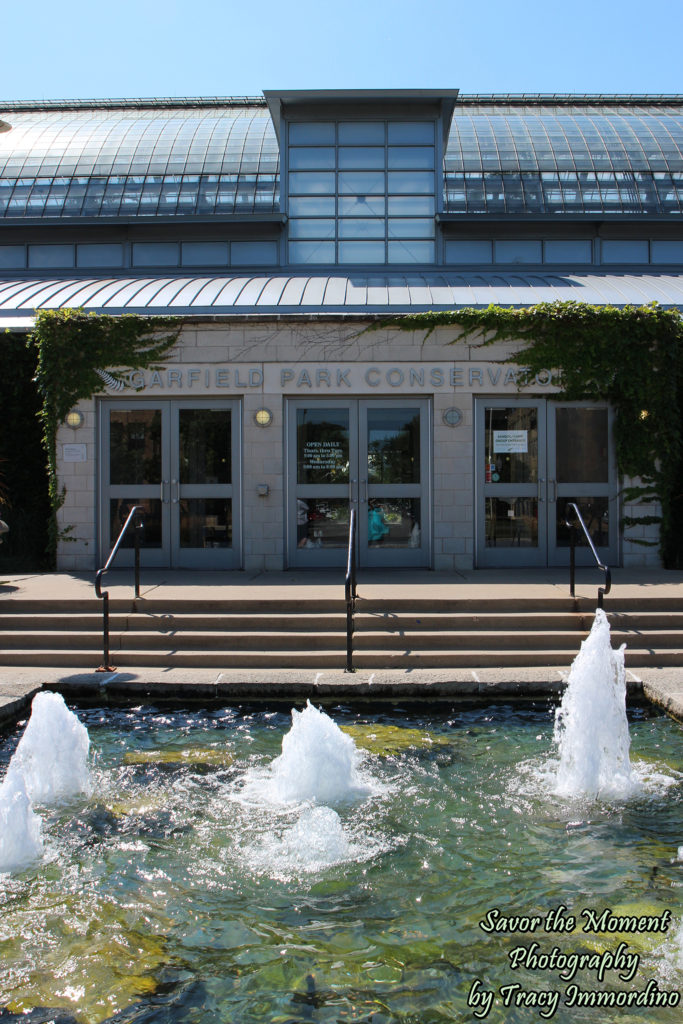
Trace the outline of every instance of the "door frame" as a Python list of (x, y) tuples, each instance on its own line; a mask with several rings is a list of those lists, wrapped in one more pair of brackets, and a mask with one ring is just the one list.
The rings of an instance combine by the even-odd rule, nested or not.
[[(285, 525), (287, 566), (294, 568), (323, 568), (346, 565), (347, 546), (325, 549), (322, 559), (319, 550), (299, 548), (296, 509), (297, 498), (347, 498), (349, 506), (358, 508), (357, 554), (360, 566), (395, 568), (431, 566), (432, 478), (432, 399), (422, 396), (334, 397), (327, 398), (291, 398), (285, 404)], [(420, 417), (420, 482), (412, 484), (371, 484), (362, 469), (367, 463), (367, 414), (371, 408), (418, 408)], [(300, 408), (332, 408), (349, 410), (349, 481), (342, 484), (299, 484), (297, 480), (297, 431), (296, 411)], [(368, 508), (368, 501), (390, 498), (417, 498), (420, 502), (420, 543), (418, 547), (384, 548), (369, 547), (368, 539), (368, 516), (360, 513)]]
[[(217, 569), (240, 569), (242, 560), (241, 457), (241, 401), (237, 398), (140, 398), (139, 399), (103, 398), (98, 401), (98, 548), (101, 565), (107, 559), (116, 538), (110, 536), (109, 502), (112, 498), (129, 496), (134, 491), (140, 499), (148, 498), (161, 500), (162, 547), (141, 549), (142, 567)], [(161, 480), (159, 484), (139, 485), (113, 485), (109, 484), (110, 409), (159, 409), (161, 413)], [(231, 413), (231, 484), (181, 484), (179, 478), (179, 416), (181, 409), (229, 409)], [(180, 543), (180, 521), (176, 511), (183, 499), (212, 496), (229, 498), (231, 502), (232, 542), (230, 548), (181, 548)], [(133, 564), (133, 550), (122, 547), (117, 556), (117, 564), (122, 567)]]
[[(598, 547), (598, 552), (606, 562), (616, 565), (620, 562), (620, 547), (618, 479), (613, 435), (614, 413), (608, 403), (589, 401), (565, 401), (532, 395), (509, 397), (475, 397), (474, 465), (475, 493), (475, 564), (477, 568), (500, 567), (545, 567), (569, 565), (569, 547), (560, 547), (556, 541), (556, 511), (558, 500), (587, 496), (606, 497), (608, 501), (609, 544)], [(485, 453), (485, 408), (532, 407), (538, 408), (538, 459), (537, 480), (528, 484), (496, 484), (486, 480)], [(608, 480), (603, 483), (558, 483), (556, 461), (556, 410), (563, 408), (581, 408), (606, 409), (608, 418)], [(534, 549), (515, 547), (494, 548), (486, 546), (486, 497), (535, 497), (538, 504), (538, 547)], [(583, 545), (576, 548), (576, 561), (579, 566), (595, 564), (589, 548)]]

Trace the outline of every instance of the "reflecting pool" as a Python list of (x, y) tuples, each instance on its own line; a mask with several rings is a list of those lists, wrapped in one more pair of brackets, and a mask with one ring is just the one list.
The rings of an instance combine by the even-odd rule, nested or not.
[[(0, 875), (0, 1021), (158, 1024), (162, 1022), (435, 1024), (456, 1021), (557, 1022), (679, 1022), (683, 984), (683, 762), (680, 726), (648, 707), (630, 710), (631, 764), (637, 783), (629, 798), (589, 799), (555, 793), (554, 706), (512, 704), (498, 706), (325, 708), (346, 738), (342, 743), (321, 717), (299, 715), (293, 725), (311, 729), (294, 735), (290, 709), (165, 710), (157, 707), (77, 709), (90, 737), (91, 792), (52, 808), (35, 807), (42, 820), (43, 857), (24, 870)], [(23, 731), (23, 725), (0, 747), (0, 779)], [(582, 1004), (601, 994), (622, 1002), (614, 1006)], [(659, 993), (671, 1005), (655, 1006)]]

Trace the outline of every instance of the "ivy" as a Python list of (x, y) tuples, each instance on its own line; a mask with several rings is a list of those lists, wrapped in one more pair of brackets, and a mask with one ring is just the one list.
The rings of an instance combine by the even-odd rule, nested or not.
[[(520, 387), (532, 380), (538, 372), (550, 367), (559, 390), (557, 397), (567, 400), (597, 400), (610, 402), (615, 411), (615, 445), (619, 474), (640, 478), (643, 486), (623, 491), (625, 500), (659, 501), (662, 509), (660, 538), (664, 565), (683, 566), (683, 446), (681, 418), (683, 414), (683, 318), (678, 310), (664, 308), (654, 303), (643, 306), (598, 306), (572, 301), (543, 303), (521, 309), (495, 306), (400, 316), (374, 324), (371, 329), (389, 326), (409, 331), (424, 330), (426, 339), (437, 327), (456, 326), (462, 331), (451, 343), (478, 336), (481, 346), (501, 341), (521, 341), (521, 348), (505, 361), (525, 366), (518, 379)], [(652, 516), (626, 519), (625, 525), (653, 522)]]
[(58, 539), (57, 512), (64, 502), (64, 490), (60, 488), (57, 473), (57, 431), (69, 411), (81, 400), (90, 398), (102, 390), (103, 382), (97, 371), (107, 369), (115, 380), (121, 380), (121, 373), (110, 368), (125, 367), (131, 370), (148, 368), (168, 353), (179, 337), (181, 325), (176, 317), (146, 317), (130, 314), (116, 316), (86, 313), (81, 309), (38, 310), (34, 328), (28, 339), (28, 346), (34, 349), (37, 362), (35, 380), (41, 404), (38, 416), (42, 423), (42, 438), (47, 457), (48, 486), (51, 515), (48, 536), (49, 555), (54, 559)]

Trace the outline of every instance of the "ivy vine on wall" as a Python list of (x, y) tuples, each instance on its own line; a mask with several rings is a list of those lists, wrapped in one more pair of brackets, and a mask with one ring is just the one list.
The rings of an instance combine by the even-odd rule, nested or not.
[(150, 367), (168, 353), (179, 337), (182, 323), (175, 317), (147, 317), (130, 314), (115, 316), (85, 312), (81, 309), (38, 310), (34, 328), (28, 339), (28, 345), (35, 350), (37, 361), (35, 379), (41, 402), (39, 416), (42, 422), (42, 436), (47, 458), (49, 497), (52, 515), (48, 533), (49, 553), (54, 560), (58, 538), (57, 513), (65, 499), (57, 477), (57, 431), (69, 411), (81, 400), (90, 398), (103, 389), (103, 378), (98, 372), (108, 370), (114, 379), (120, 380), (122, 375), (113, 368), (142, 369)]
[(517, 379), (521, 387), (541, 370), (552, 368), (560, 399), (609, 401), (615, 411), (615, 444), (618, 469), (621, 475), (640, 478), (641, 485), (623, 489), (622, 498), (630, 502), (660, 501), (662, 517), (638, 516), (623, 519), (623, 526), (660, 521), (660, 540), (663, 562), (667, 567), (683, 567), (683, 445), (682, 436), (683, 396), (683, 317), (679, 311), (656, 305), (613, 307), (571, 302), (541, 303), (524, 309), (493, 306), (483, 309), (466, 308), (455, 311), (410, 314), (374, 323), (371, 329), (388, 326), (408, 331), (424, 330), (426, 339), (437, 327), (456, 326), (461, 332), (452, 343), (476, 337), (481, 345), (514, 340), (522, 344), (506, 361), (525, 367)]

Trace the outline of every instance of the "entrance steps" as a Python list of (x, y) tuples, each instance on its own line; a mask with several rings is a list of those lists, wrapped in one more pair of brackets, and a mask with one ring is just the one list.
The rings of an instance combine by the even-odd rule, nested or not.
[[(110, 621), (110, 662), (117, 668), (139, 668), (304, 669), (344, 668), (346, 660), (346, 620), (344, 600), (304, 597), (274, 601), (260, 596), (238, 600), (158, 598), (148, 600), (112, 599)], [(468, 600), (433, 598), (423, 596), (358, 599), (354, 644), (354, 666), (370, 669), (569, 667), (593, 621), (595, 603), (584, 598), (521, 596), (514, 601), (491, 598)], [(102, 603), (94, 599), (47, 601), (16, 598), (0, 609), (0, 666), (94, 669), (102, 663)], [(613, 645), (627, 644), (627, 668), (683, 666), (683, 612), (680, 601), (661, 597), (620, 600), (619, 611), (605, 608), (611, 621)]]

